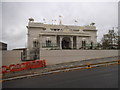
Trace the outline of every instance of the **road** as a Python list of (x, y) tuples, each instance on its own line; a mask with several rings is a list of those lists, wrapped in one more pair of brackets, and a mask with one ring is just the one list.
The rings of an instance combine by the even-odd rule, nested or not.
[(63, 72), (51, 74), (47, 75), (31, 77), (27, 78), (20, 79), (8, 81), (3, 82), (3, 88), (118, 88), (118, 65), (110, 65), (108, 66), (104, 66), (88, 69), (80, 70), (76, 70), (67, 72)]

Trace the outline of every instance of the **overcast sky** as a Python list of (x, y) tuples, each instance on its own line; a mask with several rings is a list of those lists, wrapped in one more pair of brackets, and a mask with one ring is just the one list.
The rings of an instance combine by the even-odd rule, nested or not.
[(76, 20), (78, 21), (77, 25), (83, 26), (81, 25), (87, 25), (91, 23), (91, 22), (95, 22), (98, 30), (97, 36), (98, 34), (98, 41), (100, 41), (103, 35), (103, 34), (107, 33), (109, 29), (112, 29), (112, 27), (117, 27), (118, 25), (118, 3), (116, 2), (15, 2), (3, 2), (2, 5), (2, 38), (0, 41), (2, 41), (8, 44), (8, 48), (9, 50), (15, 48), (26, 47), (27, 41), (27, 29), (26, 27), (28, 23), (28, 18), (31, 17), (37, 22), (43, 22), (43, 18), (45, 18), (47, 23), (52, 23), (52, 19), (56, 19), (58, 24), (59, 20), (59, 15), (61, 15), (63, 24), (73, 25), (75, 24), (74, 20)]

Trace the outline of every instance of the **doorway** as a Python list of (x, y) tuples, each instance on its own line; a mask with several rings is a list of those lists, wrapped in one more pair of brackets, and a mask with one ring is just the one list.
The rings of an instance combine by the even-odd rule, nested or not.
[(69, 37), (64, 37), (62, 40), (62, 49), (71, 49), (71, 41)]

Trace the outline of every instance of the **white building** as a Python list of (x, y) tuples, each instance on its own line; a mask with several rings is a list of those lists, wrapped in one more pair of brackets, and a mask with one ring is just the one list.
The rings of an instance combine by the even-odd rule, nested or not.
[(60, 25), (52, 24), (47, 24), (36, 22), (35, 23), (33, 18), (30, 18), (29, 21), (27, 28), (28, 30), (28, 54), (30, 59), (32, 59), (36, 57), (37, 58), (39, 58), (39, 51), (42, 49), (50, 49), (48, 50), (55, 49), (59, 49), (57, 50), (66, 49), (85, 49), (89, 44), (89, 46), (93, 46), (96, 45), (97, 41), (97, 31), (95, 26), (94, 25), (80, 26), (66, 25), (58, 24)]

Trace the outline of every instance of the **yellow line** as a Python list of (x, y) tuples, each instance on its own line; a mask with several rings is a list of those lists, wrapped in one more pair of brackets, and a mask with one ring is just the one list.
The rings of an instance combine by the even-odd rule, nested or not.
[(1, 83), (5, 80), (0, 80), (0, 84)]
[[(120, 64), (120, 63), (107, 64), (108, 63), (112, 62), (112, 61), (108, 62), (107, 63), (106, 62), (103, 62), (103, 63), (96, 63), (96, 64), (93, 64), (93, 65), (105, 64), (105, 65), (100, 65), (101, 66), (115, 65), (115, 64)], [(90, 69), (90, 68), (95, 68), (95, 67), (92, 67), (92, 64), (90, 64), (90, 67), (87, 67), (87, 65), (85, 65), (85, 67), (82, 68), (79, 68), (79, 69), (74, 69), (74, 70), (80, 70), (80, 69)], [(0, 80), (0, 83), (6, 81), (6, 80)], [(117, 62), (120, 61), (120, 60), (115, 60), (115, 62)], [(69, 70), (67, 72), (72, 70)], [(105, 63), (106, 63), (106, 64)], [(79, 66), (78, 66), (79, 67)], [(53, 70), (54, 71), (54, 70)], [(49, 71), (48, 71), (49, 72)], [(58, 72), (57, 72), (58, 73)]]

